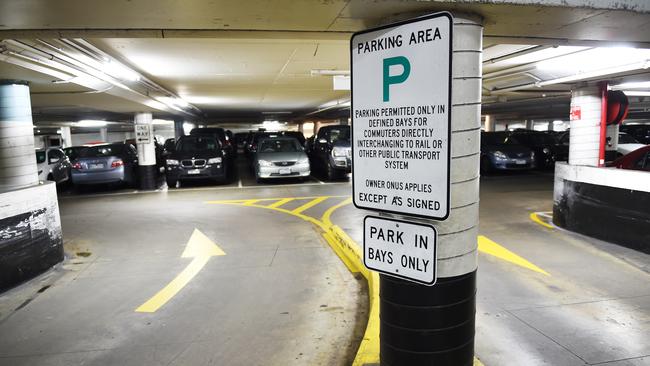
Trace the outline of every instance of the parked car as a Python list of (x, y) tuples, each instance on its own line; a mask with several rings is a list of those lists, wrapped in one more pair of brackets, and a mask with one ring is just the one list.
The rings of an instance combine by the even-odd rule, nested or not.
[(163, 155), (165, 156), (172, 152), (175, 148), (176, 140), (175, 138), (169, 138), (167, 139), (166, 139), (163, 145)]
[(482, 173), (489, 173), (496, 170), (528, 170), (536, 168), (535, 152), (510, 137), (510, 133), (506, 132), (481, 132), (481, 152), (480, 169)]
[(71, 147), (67, 147), (63, 149), (63, 150), (65, 154), (71, 162), (77, 159), (78, 156), (80, 151), (87, 147), (88, 146), (73, 146)]
[(57, 147), (51, 147), (46, 149), (40, 149), (36, 151), (36, 157), (39, 180), (43, 181), (47, 180), (56, 182), (58, 185), (69, 181), (70, 177), (71, 164), (69, 159), (65, 154), (63, 150)]
[(535, 152), (535, 164), (538, 169), (546, 169), (553, 168), (557, 159), (556, 156), (560, 150), (558, 141), (555, 137), (543, 132), (535, 131), (515, 131), (510, 133), (508, 139), (511, 139), (518, 143), (527, 147), (531, 150)]
[(227, 180), (227, 170), (224, 159), (224, 152), (219, 141), (213, 135), (197, 135), (193, 135), (180, 137), (175, 147), (166, 158), (166, 181), (169, 188), (175, 188), (179, 181), (194, 179), (210, 179), (217, 182), (222, 183)]
[(628, 134), (635, 139), (640, 143), (645, 144), (650, 144), (650, 124), (626, 125), (625, 124), (620, 126), (619, 131), (624, 132)]
[(79, 155), (72, 165), (72, 181), (75, 186), (113, 183), (126, 184), (130, 186), (135, 186), (137, 182), (137, 168), (138, 162), (136, 149), (134, 145), (121, 142), (119, 143), (103, 144), (87, 147), (79, 151)]
[(645, 145), (636, 140), (635, 138), (628, 134), (624, 132), (619, 132), (618, 137), (618, 142), (616, 150), (620, 157), (621, 156), (626, 155), (645, 146)]
[(310, 166), (309, 159), (302, 146), (297, 139), (290, 137), (270, 137), (259, 140), (259, 147), (254, 156), (253, 165), (257, 181), (259, 182), (265, 179), (276, 178), (290, 178), (288, 177), (307, 178), (310, 174)]
[(251, 132), (240, 132), (234, 134), (234, 143), (236, 147), (238, 153), (242, 153), (245, 151), (245, 147), (246, 143), (248, 137)]
[(650, 171), (650, 145), (646, 145), (632, 152), (617, 159), (608, 166), (624, 169), (647, 171)]
[(195, 128), (190, 131), (190, 135), (208, 135), (214, 137), (219, 143), (221, 149), (223, 153), (222, 158), (227, 168), (227, 174), (234, 173), (235, 153), (235, 149), (231, 143), (230, 139), (227, 136), (226, 130), (222, 128), (216, 127), (204, 127), (202, 128)]
[(350, 125), (334, 125), (321, 127), (313, 141), (307, 144), (309, 148), (308, 153), (313, 170), (317, 170), (325, 175), (328, 180), (336, 179), (346, 174), (351, 172), (351, 156)]

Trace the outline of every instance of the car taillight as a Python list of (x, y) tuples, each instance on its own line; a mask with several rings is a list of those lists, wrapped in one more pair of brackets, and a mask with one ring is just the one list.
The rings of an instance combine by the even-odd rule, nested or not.
[(76, 162), (72, 164), (72, 168), (78, 170), (82, 169), (82, 167), (80, 163), (78, 162)]
[(123, 161), (121, 160), (116, 160), (111, 163), (111, 168), (116, 168), (124, 165)]

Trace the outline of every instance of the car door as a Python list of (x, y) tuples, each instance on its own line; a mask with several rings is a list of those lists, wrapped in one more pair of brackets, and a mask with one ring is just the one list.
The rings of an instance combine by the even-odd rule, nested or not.
[(58, 183), (67, 180), (69, 176), (67, 175), (69, 174), (66, 163), (67, 158), (63, 152), (57, 149), (54, 149), (47, 152), (48, 165), (51, 171), (52, 177), (54, 181)]

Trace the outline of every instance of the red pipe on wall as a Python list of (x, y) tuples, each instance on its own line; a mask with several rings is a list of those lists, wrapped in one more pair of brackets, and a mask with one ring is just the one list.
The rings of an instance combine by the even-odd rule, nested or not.
[(601, 98), (601, 107), (600, 130), (600, 145), (598, 166), (602, 168), (605, 164), (606, 138), (607, 132), (607, 116), (608, 94), (608, 82), (604, 81), (599, 83)]

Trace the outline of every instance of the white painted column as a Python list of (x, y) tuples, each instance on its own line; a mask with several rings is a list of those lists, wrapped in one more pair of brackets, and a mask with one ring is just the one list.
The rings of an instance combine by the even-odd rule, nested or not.
[(496, 126), (496, 119), (494, 116), (490, 115), (486, 115), (485, 117), (485, 121), (484, 130), (487, 132), (492, 132), (496, 130), (495, 128)]
[(29, 86), (25, 83), (13, 81), (0, 81), (0, 192), (22, 188), (38, 184), (38, 177), (34, 146), (34, 138)]
[(71, 131), (71, 127), (62, 127), (60, 128), (61, 132), (61, 143), (64, 148), (67, 147), (71, 147), (72, 145)]
[(572, 90), (571, 107), (573, 117), (570, 123), (570, 131), (569, 164), (575, 165), (598, 166), (600, 147), (601, 98), (599, 85), (592, 85)]
[(145, 125), (149, 130), (149, 134), (150, 138), (148, 143), (138, 141), (137, 130), (137, 126), (136, 129), (136, 136), (138, 155), (139, 174), (140, 188), (147, 190), (155, 189), (156, 183), (156, 159), (154, 138), (153, 129), (153, 121), (151, 113), (136, 113), (134, 121), (136, 125)]
[(103, 142), (109, 142), (108, 139), (108, 129), (105, 127), (101, 127), (99, 133), (100, 131), (100, 140)]

